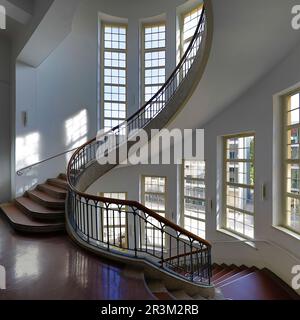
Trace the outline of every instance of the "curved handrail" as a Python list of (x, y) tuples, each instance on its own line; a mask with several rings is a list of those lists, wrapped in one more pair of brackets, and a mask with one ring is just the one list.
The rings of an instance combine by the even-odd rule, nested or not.
[[(137, 218), (140, 223), (150, 224), (155, 230), (156, 226), (151, 222), (147, 221), (145, 214), (156, 220), (163, 226), (159, 230), (167, 236), (170, 240), (175, 239), (178, 245), (179, 237), (182, 236), (189, 238), (189, 242), (182, 242), (185, 253), (187, 243), (191, 246), (190, 257), (190, 274), (192, 280), (193, 278), (193, 271), (194, 259), (199, 265), (199, 253), (201, 256), (201, 260), (206, 261), (206, 264), (210, 265), (210, 256), (211, 244), (207, 241), (183, 228), (136, 201), (123, 200), (107, 198), (88, 194), (77, 189), (75, 183), (76, 179), (74, 179), (75, 172), (85, 169), (90, 161), (95, 161), (95, 157), (83, 164), (83, 156), (87, 153), (92, 153), (92, 149), (97, 141), (97, 137), (87, 142), (75, 151), (68, 164), (67, 173), (67, 179), (69, 187), (69, 198), (70, 205), (76, 202), (76, 206), (80, 206), (80, 214), (81, 216), (81, 205), (87, 205), (87, 216), (83, 217), (84, 221), (84, 232), (82, 232), (85, 237), (89, 238), (89, 234), (85, 231), (90, 229), (90, 223), (89, 219), (96, 219), (89, 215), (89, 210), (100, 210), (102, 215), (102, 209), (107, 211), (107, 218), (108, 220), (109, 211), (114, 210), (111, 206), (117, 206), (119, 215), (123, 212), (121, 208), (129, 207), (131, 209), (125, 213), (133, 215), (135, 224)], [(201, 28), (205, 26), (205, 10), (204, 6), (193, 38), (190, 43), (186, 51), (175, 69), (165, 83), (155, 95), (137, 111), (124, 122), (111, 129), (106, 135), (115, 134), (125, 128), (127, 129), (134, 125), (137, 117), (139, 128), (144, 127), (152, 120), (153, 116), (140, 118), (153, 103), (156, 103), (156, 113), (154, 117), (163, 109), (169, 100), (173, 98), (179, 87), (190, 69), (202, 43), (200, 38), (201, 34)], [(169, 228), (177, 233), (177, 238), (165, 231), (165, 228)], [(178, 262), (179, 264), (179, 258), (184, 257), (184, 263), (186, 263), (186, 256), (188, 255), (177, 252)], [(210, 284), (210, 266), (207, 274), (208, 281)], [(167, 261), (161, 256), (162, 264)], [(164, 105), (157, 110), (157, 104)], [(80, 161), (82, 167), (78, 168), (77, 165)], [(196, 42), (199, 47), (195, 53)], [(195, 55), (188, 59), (189, 55), (193, 53)], [(102, 202), (106, 207), (98, 206)], [(107, 240), (108, 249), (110, 245), (109, 240)], [(193, 247), (194, 243), (198, 243), (198, 246)], [(82, 217), (80, 216), (80, 223), (82, 224)], [(170, 85), (173, 85), (172, 90), (170, 90)], [(134, 250), (137, 251), (136, 245)], [(138, 214), (142, 211), (142, 215)], [(176, 86), (174, 89), (174, 82)]]

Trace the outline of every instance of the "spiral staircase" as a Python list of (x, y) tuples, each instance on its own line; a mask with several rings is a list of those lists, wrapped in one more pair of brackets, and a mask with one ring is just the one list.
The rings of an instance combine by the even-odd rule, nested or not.
[[(265, 279), (266, 272), (253, 268), (219, 265), (213, 265), (211, 259), (211, 244), (135, 201), (106, 198), (87, 193), (87, 189), (102, 176), (114, 169), (118, 165), (112, 164), (99, 165), (99, 150), (106, 142), (105, 137), (113, 137), (117, 144), (113, 149), (117, 152), (122, 148), (129, 150), (139, 129), (143, 129), (150, 135), (151, 129), (163, 129), (176, 117), (194, 91), (203, 74), (210, 50), (212, 29), (211, 16), (207, 14), (207, 8), (203, 10), (193, 39), (176, 68), (160, 90), (143, 106), (123, 123), (102, 136), (92, 139), (74, 152), (69, 162), (66, 174), (61, 174), (56, 178), (50, 179), (16, 199), (11, 203), (1, 204), (0, 211), (15, 230), (30, 233), (47, 233), (60, 232), (66, 229), (69, 235), (79, 246), (100, 256), (123, 263), (138, 277), (142, 279), (154, 299), (175, 300), (194, 300), (236, 298), (231, 292), (231, 288), (237, 288), (250, 278), (262, 283), (261, 278)], [(274, 291), (274, 275), (269, 275), (267, 287)], [(128, 153), (120, 155), (118, 152), (118, 164), (127, 159)], [(287, 291), (281, 281), (280, 287)], [(113, 151), (108, 148), (105, 154)], [(23, 174), (21, 169), (17, 174)]]
[[(163, 129), (181, 109), (194, 90), (203, 73), (209, 48), (207, 15), (204, 8), (193, 38), (187, 50), (174, 71), (159, 91), (143, 106), (123, 123), (104, 135), (93, 139), (82, 146), (74, 153), (68, 165), (67, 176), (69, 187), (67, 202), (67, 229), (70, 236), (81, 246), (97, 254), (126, 263), (137, 269), (143, 270), (145, 277), (151, 281), (158, 279), (169, 289), (173, 291), (183, 291), (191, 296), (201, 296), (207, 298), (211, 298), (215, 296), (214, 288), (211, 283), (211, 245), (207, 242), (139, 203), (135, 201), (110, 199), (89, 194), (85, 192), (91, 184), (117, 166), (113, 164), (100, 165), (98, 151), (104, 147), (106, 155), (113, 150), (105, 145), (107, 137), (113, 137), (116, 145), (112, 147), (118, 156), (118, 164), (122, 163), (129, 156), (128, 152), (124, 154), (117, 152), (123, 148), (129, 150), (133, 140), (138, 130), (143, 129), (150, 135), (151, 129)], [(120, 224), (126, 225), (125, 230), (121, 230)]]

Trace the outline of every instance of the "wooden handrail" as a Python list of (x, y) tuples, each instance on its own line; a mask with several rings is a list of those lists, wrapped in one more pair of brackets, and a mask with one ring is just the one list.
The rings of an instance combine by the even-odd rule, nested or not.
[[(71, 173), (72, 169), (71, 167), (76, 157), (89, 145), (97, 141), (95, 137), (78, 148), (76, 152), (72, 156), (68, 164), (67, 173), (67, 179), (70, 191), (74, 192), (77, 196), (90, 200), (98, 202), (104, 202), (110, 204), (115, 204), (123, 206), (129, 206), (134, 207), (139, 210), (145, 213), (154, 218), (168, 227), (183, 235), (193, 240), (191, 242), (197, 241), (205, 245), (210, 249), (212, 245), (207, 241), (183, 228), (148, 208), (136, 201), (124, 200), (107, 198), (93, 195), (82, 192), (76, 189), (71, 180)], [(184, 63), (197, 38), (200, 28), (203, 22), (205, 10), (203, 6), (203, 8), (200, 19), (193, 38), (190, 43), (186, 51), (177, 66), (168, 79), (158, 92), (142, 107), (131, 116), (124, 122), (110, 130), (106, 135), (119, 129), (126, 123), (127, 123), (140, 113), (158, 97), (160, 93), (164, 90), (173, 79), (177, 72)]]

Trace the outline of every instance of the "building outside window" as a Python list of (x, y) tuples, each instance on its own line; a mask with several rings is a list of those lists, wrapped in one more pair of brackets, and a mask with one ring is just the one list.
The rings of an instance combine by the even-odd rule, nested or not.
[[(164, 217), (166, 212), (166, 178), (162, 177), (144, 176), (142, 179), (142, 200), (144, 205), (155, 212)], [(147, 244), (147, 246), (160, 247), (165, 244), (165, 235), (163, 238), (160, 230), (161, 226), (159, 221), (148, 216), (144, 231), (144, 244)]]
[(300, 107), (300, 93), (298, 92), (288, 96), (286, 100), (286, 108), (284, 116), (284, 133), (285, 137), (284, 142), (285, 146), (284, 159), (284, 184), (285, 188), (284, 207), (284, 226), (300, 234), (300, 150), (299, 146), (300, 140), (300, 115), (299, 111)]
[[(108, 210), (104, 209), (103, 212), (103, 242), (107, 243), (109, 238), (109, 243), (114, 246), (122, 248), (126, 248), (128, 239), (127, 238), (127, 218), (126, 207), (122, 207), (120, 211), (117, 204), (111, 204)], [(112, 199), (127, 200), (127, 193), (121, 192), (116, 193), (111, 192), (109, 193), (101, 193), (99, 196)]]
[(184, 160), (184, 198), (183, 202), (184, 212), (184, 228), (193, 233), (205, 239), (205, 221), (206, 217), (205, 202), (205, 161), (190, 161)]
[(255, 138), (253, 134), (243, 134), (241, 135), (226, 137), (224, 140), (224, 147), (225, 151), (224, 160), (224, 199), (225, 220), (223, 223), (227, 229), (246, 238), (254, 239), (254, 191), (255, 183), (254, 158)]

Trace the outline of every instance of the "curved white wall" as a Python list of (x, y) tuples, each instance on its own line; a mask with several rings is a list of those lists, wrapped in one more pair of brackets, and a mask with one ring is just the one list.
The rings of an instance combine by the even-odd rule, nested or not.
[[(167, 28), (167, 70), (168, 74), (172, 72), (176, 63), (176, 29), (177, 7), (188, 2), (184, 0), (147, 1), (143, 0), (132, 0), (128, 1), (114, 0), (83, 0), (78, 7), (73, 20), (72, 31), (38, 68), (34, 68), (19, 62), (16, 68), (16, 139), (26, 150), (32, 148), (33, 157), (28, 151), (27, 161), (16, 161), (19, 168), (32, 162), (31, 160), (42, 160), (71, 148), (76, 144), (96, 135), (100, 121), (99, 117), (98, 86), (98, 49), (99, 13), (128, 19), (128, 35), (130, 43), (128, 50), (128, 84), (128, 107), (130, 115), (139, 108), (139, 44), (139, 32), (141, 21), (146, 18), (153, 17), (165, 13)], [(35, 168), (21, 177), (16, 177), (16, 193), (20, 194), (29, 187), (64, 170), (66, 163), (66, 157), (62, 157)], [(80, 115), (84, 114), (87, 125), (85, 129), (79, 128), (78, 120)], [(28, 119), (28, 125), (24, 127), (21, 120), (21, 111), (27, 111)], [(70, 135), (65, 127), (72, 122), (74, 127), (71, 131), (78, 130), (79, 134)], [(30, 142), (34, 134), (38, 135), (36, 146), (32, 146)]]

